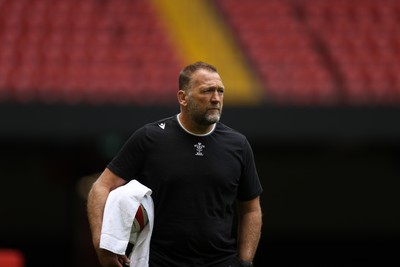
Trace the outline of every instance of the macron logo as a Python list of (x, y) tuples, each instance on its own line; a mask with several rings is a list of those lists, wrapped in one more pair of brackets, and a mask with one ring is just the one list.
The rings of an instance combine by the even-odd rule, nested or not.
[(166, 125), (165, 123), (159, 123), (158, 126), (162, 129), (164, 130)]

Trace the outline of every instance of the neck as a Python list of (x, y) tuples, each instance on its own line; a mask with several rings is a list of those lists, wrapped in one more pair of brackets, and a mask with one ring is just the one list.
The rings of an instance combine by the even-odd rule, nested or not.
[(208, 134), (213, 131), (215, 127), (215, 122), (214, 124), (203, 126), (205, 125), (200, 125), (196, 123), (192, 120), (186, 116), (182, 113), (179, 113), (178, 116), (178, 120), (182, 127), (188, 132), (192, 134), (199, 135), (204, 135)]

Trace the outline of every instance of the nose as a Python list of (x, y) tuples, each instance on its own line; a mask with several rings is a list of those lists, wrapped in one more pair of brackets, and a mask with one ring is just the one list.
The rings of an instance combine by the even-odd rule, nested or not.
[(215, 90), (212, 94), (211, 99), (212, 102), (221, 102), (222, 98), (222, 94), (219, 92), (217, 91), (219, 90)]

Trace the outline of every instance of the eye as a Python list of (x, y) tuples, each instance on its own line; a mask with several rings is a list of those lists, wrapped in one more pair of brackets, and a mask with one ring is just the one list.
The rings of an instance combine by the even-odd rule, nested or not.
[(202, 90), (203, 93), (208, 94), (214, 94), (216, 92), (221, 95), (224, 93), (224, 88), (218, 88), (213, 87), (209, 88), (205, 88), (204, 90)]
[(206, 94), (213, 93), (215, 90), (213, 88), (207, 88), (203, 90), (203, 93), (208, 93)]

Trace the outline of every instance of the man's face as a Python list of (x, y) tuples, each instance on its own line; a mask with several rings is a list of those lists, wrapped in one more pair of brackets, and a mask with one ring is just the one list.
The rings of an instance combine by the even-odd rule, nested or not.
[(188, 92), (188, 98), (187, 111), (191, 118), (197, 123), (205, 126), (210, 125), (219, 121), (222, 112), (224, 87), (221, 79), (218, 73), (211, 72), (207, 70), (201, 69), (192, 74), (191, 86)]

